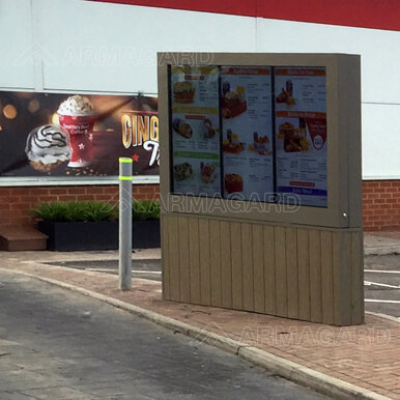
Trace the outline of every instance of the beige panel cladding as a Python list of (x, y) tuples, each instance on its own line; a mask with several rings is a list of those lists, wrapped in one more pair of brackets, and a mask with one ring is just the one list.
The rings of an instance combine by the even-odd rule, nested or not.
[[(164, 261), (163, 294), (164, 299), (203, 305), (269, 314), (278, 316), (341, 326), (363, 323), (362, 292), (363, 281), (361, 256), (362, 229), (345, 230), (272, 225), (267, 223), (229, 221), (171, 213), (162, 215), (163, 236), (162, 247)], [(185, 239), (175, 241), (176, 236)]]

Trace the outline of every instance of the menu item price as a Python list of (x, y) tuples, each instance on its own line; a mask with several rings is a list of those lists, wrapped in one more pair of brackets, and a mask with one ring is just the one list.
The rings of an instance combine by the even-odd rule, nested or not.
[(173, 87), (174, 99), (176, 103), (187, 104), (193, 103), (194, 101), (195, 93), (196, 89), (192, 83), (188, 81), (180, 81), (175, 83)]

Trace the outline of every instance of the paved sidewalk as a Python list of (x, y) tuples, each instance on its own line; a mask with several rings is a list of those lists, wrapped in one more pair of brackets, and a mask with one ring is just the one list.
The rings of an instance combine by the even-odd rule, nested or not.
[[(133, 290), (129, 292), (120, 292), (117, 288), (117, 276), (108, 274), (60, 267), (43, 263), (79, 260), (101, 260), (118, 258), (116, 252), (86, 253), (82, 252), (70, 253), (35, 252), (14, 253), (0, 252), (0, 268), (27, 274), (72, 288), (79, 288), (85, 293), (97, 294), (99, 298), (121, 306), (125, 304), (132, 305), (132, 311), (158, 321), (156, 317), (149, 317), (150, 314), (168, 317), (172, 319), (173, 323), (167, 323), (165, 318), (163, 325), (187, 333), (191, 330), (185, 327), (190, 326), (197, 329), (192, 335), (203, 341), (225, 347), (236, 346), (236, 352), (246, 358), (258, 362), (255, 354), (259, 354), (259, 360), (265, 360), (265, 354), (279, 357), (287, 361), (288, 368), (292, 368), (293, 377), (305, 372), (289, 363), (294, 363), (315, 371), (314, 381), (320, 373), (391, 399), (400, 399), (400, 324), (397, 320), (366, 314), (366, 325), (341, 328), (244, 312), (189, 305), (161, 300), (161, 283), (140, 279), (133, 279)], [(394, 241), (389, 246), (385, 246), (385, 236), (379, 235), (366, 235), (365, 252), (370, 249), (394, 252), (395, 244), (400, 253), (400, 235), (387, 236), (387, 240)], [(160, 258), (159, 249), (134, 253), (132, 258)], [(384, 398), (366, 392), (356, 398)], [(228, 339), (223, 344), (213, 333)], [(340, 398), (338, 393), (334, 398)]]

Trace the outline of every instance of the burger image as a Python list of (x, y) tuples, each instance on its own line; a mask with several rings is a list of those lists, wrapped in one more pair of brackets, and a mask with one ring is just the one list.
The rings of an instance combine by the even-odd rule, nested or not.
[(186, 81), (182, 81), (180, 82), (176, 82), (173, 87), (174, 97), (175, 102), (178, 103), (186, 104), (193, 103), (194, 101), (195, 89), (194, 85), (190, 82)]

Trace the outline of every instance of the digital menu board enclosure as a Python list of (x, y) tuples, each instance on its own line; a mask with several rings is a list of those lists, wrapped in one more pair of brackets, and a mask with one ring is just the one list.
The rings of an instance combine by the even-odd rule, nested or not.
[[(163, 276), (163, 295), (165, 299), (245, 310), (338, 325), (357, 324), (363, 322), (362, 266), (361, 163), (360, 92), (360, 58), (352, 55), (308, 54), (235, 54), (159, 53), (159, 104), (161, 155), (161, 173)], [(275, 293), (269, 300), (266, 292)]]

